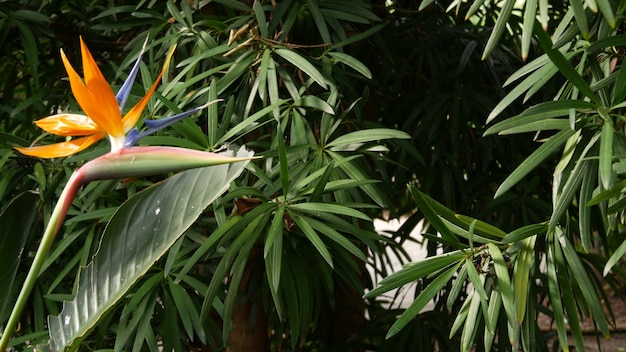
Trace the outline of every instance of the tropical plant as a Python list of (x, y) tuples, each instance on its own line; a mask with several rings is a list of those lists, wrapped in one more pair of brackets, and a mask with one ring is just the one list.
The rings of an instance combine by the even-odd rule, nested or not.
[[(568, 336), (572, 336), (576, 350), (585, 350), (581, 325), (583, 319), (592, 320), (596, 333), (608, 338), (615, 319), (610, 304), (611, 292), (623, 290), (613, 278), (623, 276), (618, 265), (626, 250), (622, 228), (624, 203), (622, 174), (624, 129), (622, 110), (625, 98), (621, 50), (625, 42), (621, 30), (624, 6), (606, 1), (590, 2), (572, 2), (563, 9), (550, 8), (547, 2), (526, 1), (522, 3), (523, 13), (517, 23), (514, 1), (506, 1), (496, 11), (496, 21), (484, 50), (485, 58), (495, 51), (497, 41), (508, 29), (521, 36), (521, 57), (527, 59), (535, 37), (537, 55), (506, 79), (505, 86), (518, 82), (485, 117), (485, 136), (530, 133), (540, 145), (504, 178), (494, 194), (495, 199), (506, 197), (534, 171), (544, 169), (547, 161), (554, 164), (544, 178), (551, 182), (551, 192), (529, 193), (534, 197), (550, 201), (552, 206), (532, 221), (527, 217), (520, 223), (503, 223), (504, 231), (475, 218), (458, 214), (422, 192), (431, 193), (427, 187), (410, 187), (421, 216), (427, 218), (432, 228), (423, 235), (445, 252), (412, 264), (384, 279), (368, 296), (374, 296), (417, 280), (426, 282), (414, 301), (389, 330), (388, 336), (395, 335), (415, 318), (429, 301), (438, 296), (438, 309), (448, 312), (458, 312), (449, 329), (449, 337), (459, 336), (460, 350), (484, 349), (547, 350), (546, 344), (551, 335), (542, 331), (537, 323), (539, 315), (546, 314), (555, 325), (558, 338), (554, 345), (569, 351)], [(444, 5), (478, 24), (487, 24), (490, 12), (482, 2), (474, 2), (468, 9), (460, 0)], [(529, 107), (519, 113), (511, 113), (507, 110), (522, 96)], [(500, 222), (498, 211), (490, 208), (492, 215)], [(548, 91), (551, 95), (537, 101), (537, 94), (545, 95)], [(423, 9), (432, 2), (424, 1), (420, 5)], [(514, 148), (507, 153), (518, 153)]]
[[(201, 120), (184, 119), (154, 136), (144, 136), (140, 144), (173, 146), (212, 151), (245, 143), (264, 159), (247, 165), (247, 171), (232, 184), (227, 197), (217, 197), (224, 185), (242, 170), (190, 172), (172, 178), (92, 182), (74, 200), (62, 238), (52, 247), (49, 256), (35, 274), (41, 273), (20, 322), (22, 328), (10, 345), (23, 350), (24, 342), (44, 349), (49, 336), (51, 349), (113, 348), (190, 350), (196, 346), (251, 348), (249, 343), (279, 346), (326, 346), (347, 343), (363, 320), (363, 280), (366, 252), (380, 253), (383, 238), (373, 232), (371, 217), (375, 208), (391, 204), (372, 177), (371, 162), (387, 150), (381, 141), (409, 136), (390, 128), (361, 129), (357, 83), (372, 75), (367, 68), (343, 49), (381, 29), (381, 25), (359, 30), (378, 20), (365, 2), (284, 2), (279, 5), (225, 1), (213, 4), (173, 2), (130, 5), (121, 3), (105, 10), (92, 3), (77, 14), (86, 27), (82, 35), (87, 43), (110, 42), (110, 38), (133, 38), (121, 46), (91, 45), (95, 57), (125, 58), (121, 67), (103, 65), (104, 75), (122, 72), (139, 54), (142, 39), (149, 35), (144, 64), (138, 66), (144, 85), (155, 81), (157, 63), (175, 43), (176, 76), (165, 71), (163, 88), (147, 106), (146, 125), (169, 124), (169, 120), (157, 118), (162, 114), (179, 114), (187, 106), (197, 107), (222, 98), (223, 102), (207, 106)], [(36, 163), (32, 179), (19, 189), (39, 188), (41, 213), (47, 214), (58, 197), (58, 185), (65, 183), (72, 166), (103, 154), (102, 148), (92, 148), (74, 157)], [(16, 248), (27, 248), (30, 233), (24, 229), (19, 242), (3, 247), (9, 265), (17, 269), (10, 279), (17, 288), (31, 259), (15, 261)], [(47, 22), (72, 15), (73, 3), (52, 9), (43, 3), (38, 11), (22, 10), (35, 17), (50, 10)], [(346, 334), (336, 335), (319, 322), (333, 315), (356, 322), (344, 325)], [(32, 197), (22, 196), (5, 209), (7, 226), (17, 226), (10, 217)], [(253, 321), (259, 322), (258, 339), (247, 343), (239, 337), (254, 331)], [(25, 139), (12, 138), (6, 142), (22, 148), (30, 144)], [(28, 136), (23, 130), (28, 123), (17, 123), (11, 134)], [(7, 149), (6, 162), (17, 164), (21, 158)], [(71, 101), (61, 104), (62, 109), (78, 110)], [(40, 219), (25, 213), (36, 229)], [(145, 92), (132, 88), (130, 100)], [(73, 59), (73, 43), (63, 50)], [(13, 292), (6, 297), (7, 307), (15, 300)], [(43, 221), (54, 226), (57, 215)], [(126, 158), (127, 167), (140, 159)], [(46, 61), (59, 62), (54, 53)], [(86, 109), (79, 94), (78, 103)]]

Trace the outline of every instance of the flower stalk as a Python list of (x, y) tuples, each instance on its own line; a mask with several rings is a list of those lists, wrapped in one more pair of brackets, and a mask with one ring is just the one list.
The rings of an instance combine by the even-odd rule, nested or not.
[(85, 164), (73, 172), (60, 197), (51, 215), (40, 244), (16, 302), (0, 340), (0, 351), (6, 350), (10, 339), (16, 328), (22, 312), (39, 275), (50, 248), (78, 191), (82, 186), (90, 181), (145, 176), (179, 171), (197, 168), (244, 161), (254, 159), (259, 157), (235, 157), (227, 155), (174, 147), (156, 146), (152, 147), (131, 147), (119, 149), (108, 153)]
[(78, 190), (89, 181), (152, 175), (249, 160), (257, 157), (239, 157), (182, 148), (159, 146), (134, 146), (138, 140), (144, 136), (164, 128), (203, 109), (220, 100), (214, 100), (203, 106), (166, 118), (158, 120), (146, 121), (148, 129), (140, 132), (135, 126), (167, 68), (174, 50), (168, 55), (160, 74), (142, 99), (129, 110), (126, 114), (122, 115), (131, 87), (139, 69), (139, 64), (147, 40), (132, 70), (116, 96), (113, 92), (81, 37), (81, 48), (84, 77), (80, 77), (62, 51), (61, 56), (69, 78), (72, 92), (85, 114), (62, 113), (46, 117), (35, 122), (39, 127), (50, 133), (67, 138), (63, 142), (47, 145), (16, 148), (20, 153), (41, 158), (55, 158), (68, 156), (80, 152), (99, 140), (108, 137), (111, 147), (110, 152), (86, 163), (72, 174), (61, 195), (52, 213), (31, 266), (0, 340), (0, 351), (5, 351), (14, 332), (49, 251)]

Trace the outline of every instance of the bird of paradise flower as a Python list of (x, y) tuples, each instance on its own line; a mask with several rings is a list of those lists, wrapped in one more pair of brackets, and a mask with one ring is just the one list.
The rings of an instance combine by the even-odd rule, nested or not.
[(147, 43), (147, 39), (129, 75), (116, 95), (112, 90), (82, 38), (80, 42), (84, 77), (80, 76), (72, 66), (62, 50), (61, 57), (69, 78), (72, 93), (85, 114), (61, 113), (46, 117), (35, 122), (37, 126), (52, 134), (68, 138), (68, 140), (54, 144), (15, 148), (25, 155), (42, 158), (54, 158), (65, 157), (82, 151), (107, 136), (111, 146), (110, 152), (88, 162), (73, 172), (64, 189), (51, 215), (37, 252), (0, 340), (0, 352), (6, 349), (54, 239), (61, 227), (66, 214), (77, 192), (83, 184), (95, 180), (139, 176), (178, 171), (201, 167), (246, 161), (256, 157), (236, 157), (220, 154), (182, 148), (161, 146), (135, 146), (136, 142), (142, 137), (166, 127), (205, 108), (216, 101), (167, 118), (156, 120), (146, 120), (147, 130), (141, 132), (135, 127), (171, 60), (174, 48), (169, 53), (158, 77), (144, 96), (127, 112), (122, 116), (131, 88), (139, 70), (140, 62)]

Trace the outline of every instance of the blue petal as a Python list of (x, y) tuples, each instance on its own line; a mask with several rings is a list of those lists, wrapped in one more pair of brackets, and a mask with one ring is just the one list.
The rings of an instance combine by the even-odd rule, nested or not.
[(123, 110), (126, 102), (130, 94), (131, 89), (136, 77), (139, 70), (142, 57), (146, 47), (148, 40), (147, 36), (146, 39), (136, 61), (129, 75), (118, 92), (116, 97), (121, 113)]
[(140, 136), (138, 130), (134, 127), (127, 135), (124, 143), (124, 147), (127, 147), (134, 146), (139, 139), (144, 136)]
[(133, 146), (142, 138), (166, 127), (190, 115), (203, 109), (207, 105), (205, 105), (170, 117), (158, 120), (144, 120), (145, 124), (149, 127), (149, 129), (140, 133), (138, 131), (136, 128), (132, 129), (128, 134), (125, 141), (124, 146), (127, 147)]
[(163, 119), (155, 120), (145, 120), (144, 122), (149, 128), (149, 129), (140, 133), (138, 131), (136, 128), (132, 129), (128, 134), (126, 138), (124, 146), (126, 147), (135, 145), (140, 139), (155, 132), (173, 124), (207, 107), (212, 104), (217, 102), (222, 101), (222, 99), (218, 99), (208, 103), (204, 105), (182, 113), (169, 117)]
[(197, 112), (204, 108), (206, 106), (202, 106), (185, 112), (169, 117), (163, 119), (155, 120), (145, 120), (144, 123), (154, 132), (164, 128), (171, 125), (176, 122)]

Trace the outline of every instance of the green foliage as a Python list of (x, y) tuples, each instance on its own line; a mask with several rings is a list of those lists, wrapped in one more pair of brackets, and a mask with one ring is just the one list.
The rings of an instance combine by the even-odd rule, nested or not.
[[(128, 208), (141, 209), (136, 219), (154, 214), (145, 199), (171, 185), (181, 194), (190, 191), (172, 175), (129, 180), (93, 182), (80, 191), (46, 262), (12, 345), (17, 350), (46, 346), (50, 334), (56, 342), (64, 332), (64, 304), (94, 318), (83, 322), (64, 344), (74, 349), (152, 350), (237, 349), (237, 330), (261, 322), (259, 345), (272, 350), (495, 350), (545, 350), (550, 335), (541, 331), (535, 319), (541, 312), (556, 322), (556, 345), (567, 351), (570, 334), (577, 350), (585, 350), (579, 322), (591, 318), (599, 334), (608, 336), (614, 318), (608, 300), (609, 290), (623, 290), (621, 262), (625, 252), (624, 207), (626, 72), (623, 65), (623, 6), (606, 0), (549, 3), (545, 0), (491, 2), (479, 1), (252, 0), (115, 2), (0, 2), (0, 199), (0, 224), (16, 236), (0, 238), (4, 272), (3, 287), (16, 287), (33, 259), (9, 253), (27, 253), (47, 218), (73, 168), (105, 152), (103, 144), (63, 160), (35, 160), (19, 156), (11, 147), (51, 141), (51, 136), (40, 135), (31, 121), (59, 111), (79, 110), (69, 91), (58, 52), (61, 47), (73, 63), (79, 61), (78, 36), (82, 34), (116, 91), (149, 35), (148, 46), (140, 71), (141, 84), (133, 88), (130, 100), (138, 100), (157, 75), (168, 50), (177, 44), (171, 67), (147, 108), (146, 119), (157, 119), (220, 99), (201, 112), (141, 141), (145, 145), (166, 145), (213, 151), (245, 145), (264, 158), (250, 163), (230, 185), (225, 196), (207, 177), (194, 184), (217, 192), (196, 205), (168, 202), (167, 222), (177, 228), (159, 242), (160, 252), (144, 255), (150, 245), (129, 255), (130, 242), (147, 236)], [(110, 301), (91, 312), (79, 307), (92, 286), (81, 277), (104, 260), (102, 275), (112, 280), (109, 262), (121, 270), (134, 258), (143, 258), (141, 268)], [(406, 260), (410, 232), (420, 224), (428, 258), (411, 263), (391, 274), (390, 259)], [(396, 233), (376, 234), (371, 219), (382, 216), (381, 209), (407, 220)], [(392, 304), (415, 282), (415, 300), (405, 309)], [(14, 294), (8, 289), (0, 299), (0, 326), (4, 322)], [(343, 323), (341, 308), (353, 309), (358, 319)], [(343, 334), (338, 339), (328, 330), (336, 321)], [(115, 261), (103, 254), (108, 247), (125, 261)], [(376, 268), (372, 278), (365, 272), (365, 264)], [(13, 213), (25, 217), (18, 227)], [(106, 281), (96, 280), (101, 293)]]

